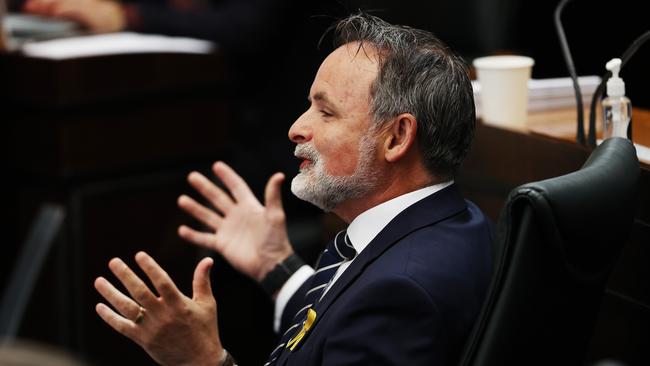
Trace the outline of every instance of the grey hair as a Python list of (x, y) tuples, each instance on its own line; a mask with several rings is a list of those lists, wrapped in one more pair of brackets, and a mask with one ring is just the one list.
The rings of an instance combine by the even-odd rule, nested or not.
[(476, 116), (472, 89), (465, 61), (430, 32), (409, 27), (390, 24), (374, 16), (362, 13), (358, 13), (339, 21), (334, 26), (337, 47), (352, 42), (359, 42), (359, 51), (367, 45), (372, 46), (376, 51), (380, 67), (378, 76), (371, 86), (371, 111), (376, 125), (381, 126), (400, 114), (410, 112), (417, 120), (417, 139), (423, 158), (426, 169), (434, 176), (442, 179), (451, 179), (460, 167), (470, 148), (474, 136)]

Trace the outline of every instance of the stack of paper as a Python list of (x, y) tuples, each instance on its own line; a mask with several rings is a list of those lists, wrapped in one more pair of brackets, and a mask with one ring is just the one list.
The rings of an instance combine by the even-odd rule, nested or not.
[(65, 38), (24, 44), (20, 50), (27, 56), (59, 60), (64, 59), (132, 53), (180, 53), (207, 54), (213, 52), (217, 46), (212, 42), (189, 38), (163, 36), (159, 35), (149, 35), (126, 32)]
[[(565, 78), (531, 79), (528, 85), (528, 111), (540, 111), (567, 108), (576, 106), (576, 100), (573, 85), (571, 78), (567, 77)], [(591, 99), (595, 90), (602, 80), (599, 76), (585, 76), (577, 78), (581, 89), (584, 108), (591, 104)], [(480, 115), (480, 83), (477, 81), (472, 81), (477, 111)]]

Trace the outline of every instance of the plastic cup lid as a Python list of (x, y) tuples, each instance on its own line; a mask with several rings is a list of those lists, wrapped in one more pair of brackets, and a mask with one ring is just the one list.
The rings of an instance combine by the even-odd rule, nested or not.
[(497, 56), (489, 56), (477, 58), (473, 60), (473, 64), (475, 68), (480, 69), (502, 69), (525, 68), (534, 66), (534, 61), (532, 58), (524, 56), (508, 55), (499, 55)]

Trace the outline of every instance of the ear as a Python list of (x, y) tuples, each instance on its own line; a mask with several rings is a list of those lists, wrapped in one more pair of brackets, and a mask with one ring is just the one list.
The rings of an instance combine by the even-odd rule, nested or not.
[(415, 143), (417, 130), (417, 122), (415, 117), (409, 113), (399, 114), (392, 122), (390, 122), (385, 131), (383, 148), (386, 161), (391, 162), (396, 162), (405, 156), (413, 147)]

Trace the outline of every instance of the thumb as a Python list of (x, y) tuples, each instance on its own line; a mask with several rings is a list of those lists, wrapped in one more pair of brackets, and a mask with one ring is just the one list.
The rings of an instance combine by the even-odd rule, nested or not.
[(193, 279), (193, 299), (199, 301), (211, 298), (213, 296), (211, 288), (210, 273), (213, 263), (213, 258), (206, 257), (199, 262), (195, 269)]
[(267, 209), (278, 210), (282, 210), (282, 203), (281, 186), (285, 178), (284, 173), (275, 173), (269, 180), (266, 186), (265, 191), (265, 205)]

